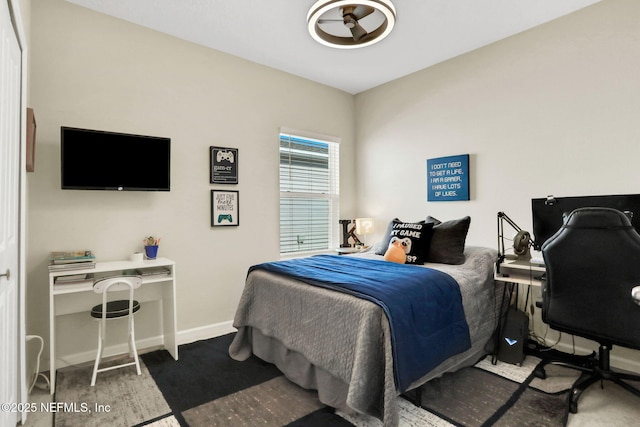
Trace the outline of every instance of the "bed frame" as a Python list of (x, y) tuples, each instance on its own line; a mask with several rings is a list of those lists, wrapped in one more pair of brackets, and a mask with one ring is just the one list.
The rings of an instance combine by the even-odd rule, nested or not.
[[(266, 361), (274, 364), (293, 382), (305, 388), (317, 390), (320, 402), (349, 413), (358, 412), (380, 418), (386, 427), (398, 425), (397, 390), (395, 386), (389, 324), (383, 309), (371, 302), (339, 292), (311, 286), (301, 282), (263, 271), (253, 271), (248, 275), (233, 325), (239, 330), (228, 352), (235, 360), (245, 360), (253, 354)], [(497, 255), (497, 250), (468, 246), (465, 251), (465, 263), (461, 265), (429, 264), (424, 265), (448, 273), (459, 283), (471, 340), (471, 349), (447, 359), (423, 377), (411, 384), (409, 390), (415, 389), (431, 379), (473, 364), (489, 352), (487, 347), (496, 328), (502, 292), (494, 280), (493, 270)], [(379, 259), (379, 255), (370, 253), (357, 255)]]

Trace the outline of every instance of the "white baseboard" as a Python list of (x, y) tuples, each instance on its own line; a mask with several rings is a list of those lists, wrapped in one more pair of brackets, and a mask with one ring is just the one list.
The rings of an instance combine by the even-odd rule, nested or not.
[[(232, 327), (232, 320), (185, 330), (178, 332), (176, 337), (178, 345), (186, 344), (201, 340), (208, 339), (236, 332), (236, 328)], [(57, 367), (60, 368), (67, 366), (80, 364), (94, 361), (96, 356), (95, 350), (68, 355), (63, 358), (57, 360)], [(611, 365), (616, 368), (636, 373), (640, 373), (640, 361), (633, 360), (612, 355), (611, 358)], [(163, 347), (163, 340), (161, 336), (157, 336), (136, 341), (141, 353), (158, 349)], [(128, 347), (126, 343), (106, 348), (105, 355), (116, 354), (120, 354), (128, 352)], [(561, 342), (555, 346), (558, 350), (570, 353), (574, 351), (574, 346)], [(575, 352), (578, 354), (589, 354), (593, 350), (575, 346)]]
[[(59, 356), (56, 361), (56, 368), (59, 369), (69, 366), (82, 364), (95, 361), (96, 355), (96, 350), (92, 350), (90, 351), (82, 352), (65, 355), (61, 357)], [(138, 349), (138, 353), (143, 353), (148, 349), (158, 349), (163, 347), (163, 340), (161, 336), (157, 336), (138, 340), (136, 340), (136, 346)], [(128, 344), (125, 342), (121, 344), (109, 346), (104, 348), (103, 355), (104, 358), (108, 358), (112, 355), (116, 355), (128, 353)]]
[(229, 333), (236, 332), (236, 328), (232, 327), (232, 320), (222, 322), (215, 324), (179, 331), (177, 338), (178, 345), (186, 344), (200, 340), (221, 336)]
[[(181, 331), (178, 331), (176, 339), (178, 345), (186, 344), (200, 340), (212, 338), (237, 331), (232, 325), (232, 320)], [(91, 351), (83, 352), (67, 355), (60, 357), (56, 360), (56, 368), (62, 368), (68, 366), (81, 364), (95, 361), (96, 353), (96, 349)], [(158, 349), (163, 348), (163, 340), (162, 336), (157, 336), (136, 340), (136, 345), (140, 353), (146, 352)], [(104, 353), (107, 356), (128, 353), (128, 346), (126, 342), (121, 344), (110, 346), (105, 348)]]

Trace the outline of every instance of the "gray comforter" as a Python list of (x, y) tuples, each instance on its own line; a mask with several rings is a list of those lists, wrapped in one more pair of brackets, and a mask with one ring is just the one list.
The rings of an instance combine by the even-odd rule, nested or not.
[[(249, 275), (233, 322), (238, 331), (229, 350), (230, 356), (237, 360), (246, 360), (252, 353), (277, 366), (288, 378), (302, 387), (316, 389), (322, 403), (347, 411), (357, 411), (380, 418), (386, 427), (398, 425), (397, 393), (394, 382), (393, 363), (389, 325), (383, 310), (374, 303), (345, 294), (313, 286), (263, 271), (254, 271)], [(493, 277), (493, 267), (497, 254), (495, 250), (469, 246), (465, 251), (466, 262), (461, 265), (428, 264), (424, 266), (441, 270), (451, 275), (460, 285), (465, 313), (471, 337), (472, 349), (448, 359), (424, 377), (412, 384), (414, 388), (443, 373), (473, 364), (485, 352), (484, 347), (495, 329), (501, 293), (496, 287)], [(373, 254), (361, 254), (357, 256), (381, 258)]]

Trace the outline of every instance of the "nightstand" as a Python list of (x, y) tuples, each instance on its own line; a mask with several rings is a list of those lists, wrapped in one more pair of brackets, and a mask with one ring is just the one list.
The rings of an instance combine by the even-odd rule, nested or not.
[(352, 254), (361, 252), (367, 249), (367, 248), (360, 249), (355, 247), (340, 247), (335, 249), (335, 250), (339, 255)]

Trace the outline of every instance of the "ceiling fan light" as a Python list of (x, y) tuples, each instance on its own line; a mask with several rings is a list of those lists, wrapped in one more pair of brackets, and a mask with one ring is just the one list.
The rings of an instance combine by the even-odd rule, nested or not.
[(357, 21), (351, 14), (347, 14), (344, 19), (344, 23), (345, 27), (350, 28), (356, 27)]
[[(389, 35), (395, 25), (396, 13), (395, 8), (390, 0), (320, 0), (313, 5), (309, 11), (307, 18), (309, 32), (313, 39), (326, 46), (343, 49), (359, 48), (371, 45), (380, 41)], [(358, 38), (336, 35), (323, 30), (320, 26), (318, 22), (324, 14), (333, 9), (340, 9), (351, 6), (351, 10), (360, 5), (370, 7), (381, 13), (384, 17), (384, 21), (374, 30)], [(357, 26), (359, 21), (355, 20), (353, 26)]]

